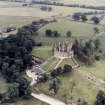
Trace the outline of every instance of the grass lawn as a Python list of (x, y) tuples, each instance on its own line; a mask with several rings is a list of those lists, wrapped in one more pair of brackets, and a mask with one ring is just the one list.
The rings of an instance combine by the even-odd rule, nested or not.
[(105, 5), (105, 4), (104, 0), (91, 0), (91, 2), (88, 0), (57, 0), (58, 2), (67, 3), (75, 4), (86, 5), (91, 5), (96, 6)]
[(0, 27), (6, 27), (11, 26), (20, 27), (24, 25), (29, 24), (33, 21), (38, 20), (38, 18), (31, 17), (17, 16), (6, 16), (0, 15)]
[(93, 66), (89, 67), (85, 66), (85, 65), (80, 67), (80, 71), (81, 69), (83, 73), (88, 73), (88, 72), (93, 74), (94, 75), (98, 78), (103, 79), (105, 79), (105, 61), (103, 60), (99, 61), (96, 61), (96, 62)]
[(52, 6), (52, 10), (51, 12), (45, 11), (40, 10), (40, 8), (42, 5), (35, 4), (33, 7), (22, 7), (22, 4), (21, 3), (9, 2), (5, 2), (1, 1), (0, 4), (0, 26), (10, 26), (10, 25), (18, 27), (29, 23), (33, 20), (44, 18), (48, 18), (53, 16), (57, 17), (56, 16), (58, 17), (61, 16), (59, 17), (64, 16), (71, 15), (76, 12), (84, 11), (85, 12), (90, 11), (94, 11), (96, 10), (86, 9), (78, 8), (68, 7), (56, 6)]
[(61, 42), (71, 41), (75, 40), (72, 38), (68, 38), (64, 36), (63, 38), (62, 36), (60, 37), (55, 38), (57, 37), (54, 38), (50, 37), (45, 37), (44, 32), (40, 34), (43, 36), (33, 37), (34, 38), (36, 42), (40, 42), (45, 46), (50, 46), (50, 48), (53, 44)]
[[(84, 23), (71, 21), (63, 19), (57, 22), (53, 23), (51, 23), (49, 24), (44, 27), (41, 28), (38, 32), (39, 32), (39, 36), (35, 37), (35, 41), (40, 42), (42, 42), (44, 46), (45, 45), (50, 46), (55, 43), (63, 42), (68, 41), (73, 41), (75, 38), (80, 39), (87, 39), (92, 37), (93, 35), (94, 37), (94, 32), (93, 28), (96, 27), (98, 27), (100, 30), (100, 32), (103, 31), (103, 27), (101, 26)], [(49, 37), (45, 37), (45, 33), (46, 29), (57, 30), (58, 30), (61, 35), (60, 37), (54, 38)], [(72, 37), (70, 38), (66, 37), (66, 32), (70, 30), (72, 33)]]
[(52, 55), (52, 48), (47, 46), (43, 46), (43, 47), (34, 48), (32, 52), (32, 54), (36, 56), (41, 58), (46, 59), (50, 58)]
[(54, 68), (57, 64), (59, 61), (59, 59), (53, 57), (53, 58), (48, 61), (48, 63), (41, 67), (44, 69), (44, 70), (48, 72), (54, 69)]
[(101, 46), (105, 54), (105, 34), (99, 37), (99, 38), (101, 42)]
[(64, 59), (63, 62), (62, 61), (60, 65), (58, 66), (63, 67), (64, 67), (65, 64), (70, 64), (68, 65), (74, 66), (75, 65), (71, 59)]
[[(67, 16), (67, 15), (71, 15), (77, 12), (81, 12), (82, 11), (82, 12), (95, 11), (95, 10), (92, 9), (83, 9), (84, 8), (64, 7), (64, 6), (52, 6), (52, 13), (56, 14), (57, 16)], [(98, 11), (96, 10), (96, 11)]]
[[(58, 93), (55, 97), (63, 101), (64, 101), (65, 98), (64, 97), (65, 94), (67, 96), (67, 100), (68, 102), (72, 101), (76, 103), (79, 98), (86, 99), (89, 103), (89, 105), (93, 105), (93, 103), (95, 99), (97, 93), (99, 89), (92, 83), (83, 77), (82, 76), (78, 71), (73, 72), (75, 73), (65, 75), (60, 77), (59, 79), (61, 80), (61, 84), (58, 86), (60, 87)], [(49, 88), (49, 84), (48, 83), (44, 84), (41, 84), (36, 87), (42, 92), (46, 94), (51, 95), (51, 94), (48, 89)], [(76, 84), (74, 88), (72, 94), (71, 92), (71, 88), (73, 83), (75, 83)], [(71, 97), (72, 95), (72, 99), (71, 101)]]
[[(57, 95), (55, 96), (54, 97), (59, 99), (63, 101), (65, 100), (64, 95), (68, 96), (67, 97), (68, 102), (72, 101), (76, 103), (79, 98), (84, 99), (90, 104), (88, 105), (93, 105), (94, 102), (96, 97), (97, 92), (99, 91), (102, 86), (103, 89), (104, 85), (103, 85), (99, 87), (95, 85), (94, 84), (92, 81), (88, 80), (85, 77), (82, 73), (90, 73), (90, 72), (98, 78), (100, 78), (105, 79), (104, 76), (105, 78), (105, 68), (104, 70), (105, 61), (101, 60), (102, 61), (96, 62), (96, 64), (90, 67), (82, 66), (79, 68), (79, 72), (78, 70), (73, 72), (72, 74), (67, 74), (59, 77), (60, 81), (61, 79), (61, 84), (58, 86), (60, 87)], [(52, 95), (49, 91), (49, 86), (48, 82), (44, 84), (39, 84), (37, 87), (39, 90), (40, 91), (44, 93), (52, 96)], [(73, 62), (69, 59), (65, 59), (60, 65), (61, 67), (65, 64), (73, 64)], [(53, 64), (54, 61), (55, 63), (55, 59), (52, 59), (48, 64), (46, 68), (48, 70), (49, 65)], [(74, 88), (72, 94), (71, 92), (71, 88), (73, 83), (75, 83), (76, 84)], [(72, 100), (71, 98), (72, 95)]]
[(4, 8), (0, 8), (0, 15), (11, 16), (18, 16), (31, 17), (43, 18), (47, 18), (55, 14), (51, 12), (41, 11), (40, 8), (36, 7), (32, 8), (34, 7), (8, 7), (8, 6)]
[(58, 30), (59, 32), (59, 34), (60, 32), (62, 36), (66, 36), (66, 32), (70, 30), (72, 32), (72, 36), (75, 37), (82, 37), (80, 38), (85, 37), (90, 37), (94, 35), (94, 30), (93, 29), (94, 27), (98, 27), (100, 30), (101, 31), (104, 29), (100, 26), (98, 26), (90, 24), (78, 22), (71, 21), (63, 19), (64, 20), (58, 21), (59, 22), (49, 24), (39, 30), (40, 35), (45, 35), (46, 28), (47, 29)]
[(11, 104), (12, 105), (49, 105), (36, 99), (30, 99), (28, 100), (20, 100), (15, 103)]
[(6, 92), (8, 88), (8, 84), (6, 82), (2, 77), (0, 73), (0, 93), (5, 93)]

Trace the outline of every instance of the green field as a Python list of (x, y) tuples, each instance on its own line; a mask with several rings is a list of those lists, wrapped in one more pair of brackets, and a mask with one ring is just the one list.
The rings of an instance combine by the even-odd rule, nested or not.
[[(63, 101), (65, 100), (64, 95), (67, 95), (67, 100), (68, 102), (72, 101), (72, 102), (76, 103), (79, 98), (84, 99), (88, 101), (89, 105), (93, 105), (97, 92), (101, 89), (99, 88), (104, 88), (104, 85), (100, 85), (100, 87), (94, 84), (94, 82), (87, 79), (84, 74), (89, 73), (90, 73), (96, 77), (97, 79), (101, 79), (104, 80), (105, 78), (105, 68), (104, 70), (105, 66), (105, 61), (103, 60), (99, 61), (97, 61), (94, 65), (89, 67), (89, 66), (82, 65), (82, 66), (71, 74), (64, 75), (59, 77), (61, 81), (61, 84), (58, 86), (60, 87), (58, 93), (58, 94), (54, 97), (59, 99)], [(58, 58), (58, 60), (55, 58), (51, 58), (53, 59), (49, 60), (47, 64), (42, 67), (44, 70), (49, 72), (50, 71), (53, 69), (59, 60)], [(52, 96), (52, 95), (48, 90), (49, 84), (47, 83), (43, 84), (41, 84), (36, 87), (40, 90), (39, 91)], [(59, 66), (63, 67), (64, 65), (65, 64), (74, 65), (74, 64), (71, 59), (64, 59), (62, 63)], [(71, 88), (73, 83), (77, 84), (76, 85), (74, 88), (72, 95), (71, 93)], [(72, 96), (72, 100), (70, 97)]]
[[(38, 32), (39, 32), (39, 36), (34, 38), (36, 39), (34, 40), (41, 42), (45, 45), (51, 45), (55, 43), (67, 41), (73, 41), (75, 38), (80, 39), (86, 39), (90, 38), (94, 36), (94, 32), (93, 28), (96, 27), (98, 27), (101, 33), (101, 30), (102, 32), (104, 28), (102, 26), (98, 26), (90, 24), (79, 22), (71, 21), (64, 19), (61, 20), (57, 22), (53, 23), (51, 23), (49, 24), (44, 27), (41, 28)], [(61, 35), (60, 37), (54, 38), (45, 37), (45, 33), (46, 29), (57, 30), (58, 30), (58, 31)], [(72, 37), (70, 38), (71, 37), (67, 38), (66, 35), (67, 31), (71, 31), (72, 33)]]
[(20, 3), (10, 2), (6, 2), (0, 1), (0, 26), (4, 27), (7, 26), (14, 26), (19, 27), (26, 24), (29, 24), (31, 21), (43, 18), (56, 17), (61, 17), (69, 15), (71, 15), (76, 12), (81, 12), (94, 11), (96, 10), (86, 9), (78, 8), (68, 7), (56, 6), (52, 6), (52, 10), (51, 12), (45, 11), (40, 10), (40, 7), (43, 5), (34, 4), (33, 7), (22, 7), (22, 4)]
[(101, 46), (105, 53), (105, 34), (99, 37), (99, 38), (101, 42)]
[(48, 24), (48, 25), (44, 27), (39, 30), (40, 35), (44, 35), (46, 33), (44, 33), (46, 29), (58, 30), (61, 34), (62, 36), (66, 36), (66, 32), (70, 30), (72, 32), (72, 36), (75, 37), (82, 37), (80, 38), (85, 37), (90, 37), (94, 35), (94, 30), (93, 29), (94, 27), (98, 27), (100, 30), (101, 32), (103, 28), (103, 27), (90, 24), (79, 22), (72, 21), (66, 20), (63, 20), (59, 21), (55, 23)]
[(6, 82), (2, 77), (0, 73), (0, 93), (5, 93), (6, 92), (8, 88), (8, 84)]
[(53, 58), (48, 61), (48, 63), (42, 66), (43, 69), (48, 72), (53, 70), (59, 61), (59, 59), (53, 57)]
[(105, 5), (105, 1), (103, 0), (91, 0), (91, 2), (88, 0), (56, 0), (59, 2), (63, 3), (67, 3), (68, 4), (69, 3), (74, 4), (87, 5), (91, 5), (96, 6)]
[[(97, 87), (89, 81), (84, 78), (83, 77), (78, 71), (73, 72), (75, 73), (65, 75), (60, 77), (59, 79), (61, 80), (61, 84), (58, 86), (60, 87), (58, 93), (55, 97), (63, 101), (64, 101), (65, 97), (64, 99), (64, 95), (68, 96), (67, 97), (67, 99), (70, 103), (70, 101), (74, 102), (76, 103), (79, 98), (86, 99), (89, 103), (89, 105), (93, 105), (93, 103), (95, 99), (98, 89), (99, 91), (98, 87)], [(44, 84), (40, 84), (37, 88), (42, 92), (46, 94), (47, 94), (51, 95), (48, 90), (49, 85), (48, 84), (48, 83)], [(71, 94), (71, 90), (72, 84), (75, 82), (76, 85), (74, 89), (72, 94)], [(72, 96), (73, 99), (71, 100), (70, 97)]]
[(100, 60), (102, 61), (97, 61), (93, 66), (89, 67), (85, 66), (81, 66), (80, 70), (85, 73), (89, 73), (88, 72), (92, 74), (98, 78), (105, 80), (105, 64), (104, 66), (105, 62), (104, 60)]
[(72, 66), (75, 66), (74, 61), (73, 63), (72, 59), (64, 59), (59, 66), (62, 67), (64, 67), (65, 64), (68, 64)]
[[(20, 27), (27, 24), (30, 24), (32, 21), (41, 19), (42, 18), (47, 18), (54, 17), (58, 19), (58, 21), (54, 23), (51, 23), (43, 27), (38, 31), (39, 35), (37, 36), (33, 35), (33, 39), (34, 38), (36, 42), (41, 42), (45, 46), (35, 48), (32, 52), (32, 54), (45, 60), (46, 60), (52, 57), (52, 59), (48, 60), (48, 62), (44, 65), (41, 67), (47, 72), (49, 72), (54, 69), (59, 61), (59, 59), (51, 56), (53, 56), (52, 51), (52, 45), (56, 43), (69, 41), (73, 42), (76, 38), (79, 39), (90, 39), (95, 35), (93, 29), (94, 27), (98, 27), (100, 31), (100, 32), (104, 30), (105, 30), (103, 26), (99, 25), (95, 25), (86, 23), (79, 22), (67, 20), (64, 16), (71, 15), (76, 12), (81, 12), (96, 11), (94, 10), (79, 8), (68, 7), (58, 6), (52, 6), (52, 10), (51, 12), (45, 11), (41, 11), (39, 7), (43, 5), (36, 5), (36, 4), (32, 7), (21, 7), (21, 4), (9, 3), (11, 2), (5, 2), (8, 4), (4, 4), (4, 2), (0, 3), (0, 27), (4, 27), (13, 26)], [(105, 80), (105, 60), (100, 60), (102, 61), (97, 61), (94, 65), (89, 67), (89, 66), (82, 65), (76, 72), (76, 70), (71, 74), (67, 74), (59, 77), (60, 81), (61, 79), (61, 85), (60, 83), (59, 88), (58, 94), (54, 97), (63, 101), (65, 100), (64, 95), (68, 96), (67, 97), (67, 101), (76, 103), (79, 98), (85, 99), (89, 104), (89, 105), (93, 105), (97, 93), (101, 87), (104, 88), (105, 86), (97, 86), (91, 81), (86, 78), (84, 74), (89, 73), (93, 74), (97, 79), (100, 79)], [(67, 3), (75, 3), (91, 5), (103, 5), (105, 4), (104, 0), (91, 0), (91, 2), (88, 0), (59, 0), (60, 2)], [(35, 99), (31, 99), (29, 100), (20, 100), (17, 102), (10, 105), (46, 105), (46, 104), (42, 102)], [(55, 38), (46, 37), (45, 34), (46, 29), (57, 30), (62, 35), (59, 37), (53, 37)], [(36, 85), (38, 86), (34, 88), (38, 88), (41, 93), (46, 93), (44, 94), (52, 95), (48, 90), (49, 86), (48, 82), (46, 82), (48, 83)], [(0, 74), (0, 84), (0, 93), (3, 93), (7, 91), (8, 87), (9, 84), (6, 83), (4, 79), (3, 79)], [(66, 63), (67, 64), (74, 66), (73, 60), (69, 59), (64, 59), (62, 63), (59, 66), (63, 67)], [(105, 50), (105, 35), (99, 37), (102, 43), (101, 48)], [(72, 32), (72, 36), (68, 38), (67, 36), (66, 38), (66, 34), (67, 30)], [(73, 83), (75, 83), (75, 86), (73, 90), (73, 93), (71, 93), (71, 88)], [(104, 19), (101, 23), (105, 24)], [(16, 5), (17, 7), (14, 6)]]
[(0, 15), (0, 27), (6, 27), (11, 26), (15, 27), (13, 26), (18, 27), (20, 27), (24, 25), (29, 24), (33, 21), (38, 20), (37, 18), (31, 17), (17, 16), (6, 16)]
[(50, 58), (52, 55), (52, 48), (47, 46), (42, 47), (34, 48), (34, 51), (33, 49), (32, 54), (36, 56), (41, 58), (46, 59)]
[[(79, 98), (84, 99), (88, 101), (89, 105), (93, 105), (97, 93), (100, 89), (102, 86), (104, 89), (104, 85), (100, 85), (100, 87), (98, 87), (98, 86), (94, 84), (95, 83), (89, 80), (85, 77), (84, 73), (87, 74), (85, 73), (90, 73), (90, 72), (98, 78), (105, 79), (104, 77), (105, 75), (104, 71), (105, 69), (104, 70), (105, 66), (104, 63), (105, 61), (99, 61), (101, 62), (96, 62), (96, 64), (92, 67), (82, 66), (76, 71), (75, 71), (71, 74), (67, 74), (59, 77), (60, 81), (61, 79), (61, 85), (60, 83), (59, 88), (60, 86), (58, 94), (54, 97), (61, 99), (60, 100), (64, 101), (64, 95), (68, 96), (67, 97), (67, 100), (70, 102), (71, 101), (75, 102), (76, 103)], [(48, 90), (49, 84), (47, 83), (45, 84), (41, 84), (36, 87), (42, 92), (46, 94), (51, 95), (51, 94)], [(70, 64), (70, 66), (72, 62), (66, 59), (66, 60), (63, 61), (61, 65), (68, 64)], [(71, 88), (73, 83), (75, 83), (76, 84), (74, 88), (73, 93), (71, 93)], [(72, 101), (71, 98), (70, 97), (72, 96)]]
[(20, 100), (15, 103), (11, 103), (11, 105), (49, 105), (36, 99), (33, 99), (33, 98), (29, 100)]

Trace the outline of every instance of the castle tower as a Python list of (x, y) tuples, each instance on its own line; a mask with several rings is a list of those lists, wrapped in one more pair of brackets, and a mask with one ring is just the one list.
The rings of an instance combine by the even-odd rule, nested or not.
[(72, 49), (73, 44), (71, 43), (63, 43), (65, 42), (61, 43), (59, 41), (58, 45), (56, 44), (55, 43), (53, 50), (54, 48), (54, 56), (58, 58), (72, 58), (74, 55), (74, 53)]

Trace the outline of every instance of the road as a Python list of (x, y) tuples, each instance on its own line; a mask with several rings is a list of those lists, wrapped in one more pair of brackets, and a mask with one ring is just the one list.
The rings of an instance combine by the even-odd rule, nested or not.
[[(32, 93), (31, 95), (36, 98), (51, 105), (66, 105), (66, 104), (58, 100), (44, 94), (38, 94)], [(72, 104), (71, 103), (71, 105), (72, 105)]]
[(7, 33), (3, 33), (0, 35), (0, 39), (3, 38), (5, 38), (11, 35), (16, 35), (17, 31), (17, 30), (13, 31)]

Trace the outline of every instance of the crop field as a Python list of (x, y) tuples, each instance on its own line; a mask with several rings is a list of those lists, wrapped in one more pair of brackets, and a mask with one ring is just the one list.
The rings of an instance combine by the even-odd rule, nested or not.
[[(95, 11), (100, 11), (98, 10), (86, 9), (78, 8), (70, 7), (56, 6), (50, 6), (52, 7), (52, 11), (50, 11), (58, 16), (64, 16), (71, 15), (77, 12), (82, 12), (80, 11), (84, 12)], [(40, 4), (39, 6), (41, 6)]]
[(5, 27), (12, 26), (17, 27), (17, 28), (27, 24), (30, 24), (32, 21), (37, 20), (38, 20), (38, 18), (30, 17), (16, 16), (2, 16), (4, 15), (0, 16), (0, 27)]
[(68, 7), (56, 6), (52, 6), (52, 10), (51, 12), (45, 11), (40, 10), (40, 7), (43, 5), (40, 5), (36, 4), (32, 6), (34, 7), (22, 7), (22, 3), (6, 2), (0, 1), (0, 27), (10, 26), (14, 26), (19, 27), (23, 25), (28, 24), (33, 21), (36, 20), (43, 18), (57, 17), (61, 17), (69, 15), (72, 15), (73, 13), (83, 11), (81, 12), (94, 11), (96, 10), (87, 9), (77, 8)]
[(77, 4), (84, 5), (91, 5), (96, 6), (105, 5), (105, 1), (103, 0), (91, 0), (91, 2), (88, 0), (57, 0), (58, 2), (67, 3)]

